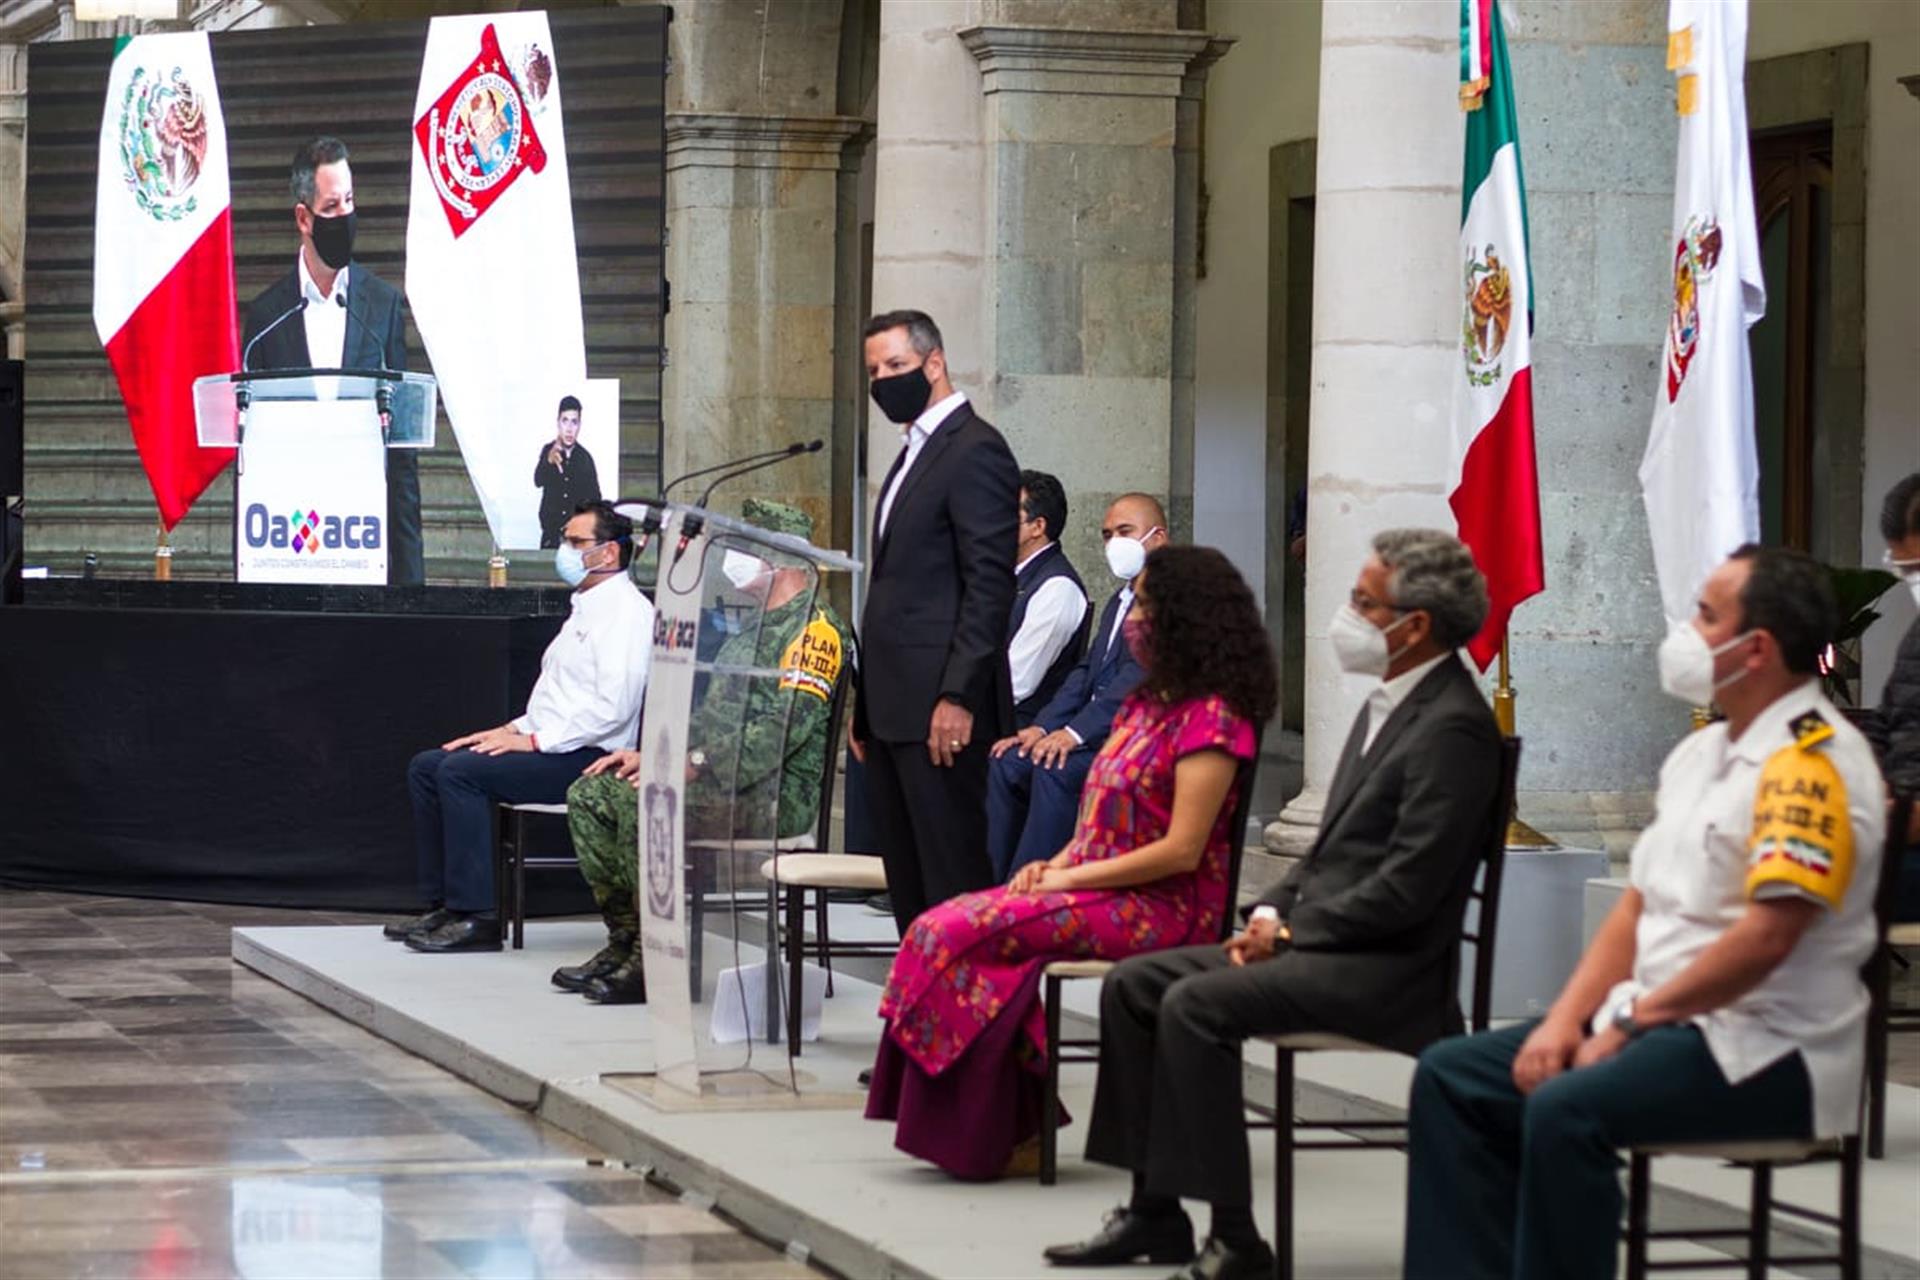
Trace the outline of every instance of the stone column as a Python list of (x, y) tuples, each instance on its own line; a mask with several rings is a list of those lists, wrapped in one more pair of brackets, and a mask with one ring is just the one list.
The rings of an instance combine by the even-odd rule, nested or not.
[[(665, 449), (663, 478), (804, 439), (834, 440), (836, 236), (842, 174), (856, 165), (869, 126), (859, 119), (675, 112), (667, 120), (667, 274), (673, 289), (666, 330), (668, 357), (662, 387)], [(794, 502), (812, 514), (823, 541), (831, 536), (835, 452), (832, 448), (729, 483), (730, 500), (759, 489)]]
[(24, 302), (21, 285), (25, 231), (25, 136), (27, 116), (27, 46), (23, 43), (0, 43), (0, 304), (17, 307)]
[[(1181, 514), (1190, 500), (1193, 257), (1196, 232), (1198, 101), (1203, 71), (1229, 43), (1176, 27), (1174, 4), (1080, 8), (1102, 27), (1001, 23), (953, 27), (968, 5), (894, 4), (882, 9), (880, 163), (875, 255), (875, 306), (921, 305), (941, 320), (953, 358), (956, 384), (1007, 434), (1022, 464), (1059, 475), (1072, 508), (1066, 548), (1083, 571), (1098, 574), (1098, 514), (1113, 495), (1133, 488), (1168, 496)], [(899, 444), (881, 423), (873, 443), (870, 478), (876, 481)], [(988, 5), (983, 16), (1068, 17), (1066, 11)]]
[[(1652, 654), (1663, 631), (1637, 482), (1669, 297), (1664, 254), (1675, 146), (1671, 91), (1664, 83), (1664, 4), (1649, 0), (1600, 5), (1508, 0), (1507, 13), (1529, 207), (1535, 300), (1534, 385), (1548, 591), (1516, 610), (1511, 627), (1523, 757), (1521, 812), (1549, 834), (1619, 852), (1644, 818), (1659, 759), (1685, 729), (1685, 712), (1659, 695)], [(1312, 841), (1336, 758), (1367, 685), (1340, 675), (1324, 634), (1377, 530), (1402, 525), (1454, 526), (1443, 491), (1460, 320), (1455, 273), (1462, 124), (1453, 105), (1458, 71), (1457, 6), (1439, 1), (1399, 4), (1329, 0), (1323, 11), (1306, 594), (1305, 790), (1267, 831), (1269, 849), (1298, 854)]]

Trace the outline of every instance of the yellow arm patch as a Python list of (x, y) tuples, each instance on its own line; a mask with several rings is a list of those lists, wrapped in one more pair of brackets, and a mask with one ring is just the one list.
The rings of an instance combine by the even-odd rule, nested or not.
[(843, 642), (839, 630), (820, 613), (816, 613), (799, 635), (790, 643), (782, 655), (780, 688), (809, 694), (825, 702), (830, 700), (843, 660)]
[(1755, 799), (1745, 892), (1751, 900), (1768, 887), (1788, 887), (1800, 891), (1833, 909), (1839, 909), (1851, 879), (1854, 860), (1853, 837), (1844, 782), (1820, 743), (1832, 736), (1832, 728), (1819, 721), (1816, 726), (1796, 726), (1799, 741), (1774, 753), (1764, 765)]

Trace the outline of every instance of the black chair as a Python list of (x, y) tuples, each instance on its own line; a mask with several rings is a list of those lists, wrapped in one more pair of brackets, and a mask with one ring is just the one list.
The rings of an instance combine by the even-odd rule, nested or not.
[(493, 813), (493, 846), (497, 917), (506, 929), (513, 949), (524, 949), (525, 874), (528, 869), (578, 868), (577, 858), (573, 854), (528, 856), (525, 851), (528, 820), (539, 815), (557, 815), (564, 821), (567, 806), (563, 803), (531, 803), (513, 804), (502, 802), (495, 805)]
[[(1280, 1280), (1290, 1280), (1294, 1274), (1293, 1253), (1294, 1154), (1300, 1150), (1406, 1150), (1406, 1120), (1307, 1120), (1294, 1115), (1296, 1053), (1321, 1051), (1388, 1053), (1395, 1051), (1335, 1033), (1305, 1032), (1260, 1038), (1276, 1049), (1274, 1094), (1271, 1105), (1249, 1101), (1249, 1130), (1272, 1129), (1275, 1135), (1275, 1237), (1276, 1273)], [(1510, 736), (1501, 743), (1500, 776), (1480, 871), (1468, 892), (1468, 902), (1478, 906), (1469, 920), (1463, 906), (1461, 941), (1473, 945), (1474, 960), (1469, 1029), (1484, 1032), (1491, 1023), (1496, 940), (1507, 831), (1513, 813), (1522, 740)], [(1459, 948), (1455, 947), (1450, 960), (1446, 989), (1450, 994), (1458, 990)], [(1348, 1136), (1341, 1138), (1300, 1140), (1298, 1131), (1331, 1130)]]
[[(1628, 1280), (1644, 1280), (1650, 1272), (1727, 1268), (1729, 1259), (1649, 1259), (1651, 1242), (1743, 1239), (1747, 1242), (1746, 1271), (1751, 1280), (1765, 1280), (1770, 1268), (1796, 1269), (1836, 1265), (1843, 1280), (1858, 1280), (1861, 1275), (1861, 1192), (1865, 1138), (1859, 1130), (1840, 1139), (1768, 1140), (1738, 1142), (1650, 1144), (1629, 1149), (1629, 1191), (1625, 1230)], [(1655, 1156), (1689, 1156), (1719, 1160), (1750, 1169), (1749, 1219), (1745, 1227), (1652, 1229), (1649, 1222), (1652, 1186), (1651, 1163)], [(1904, 797), (1893, 804), (1875, 896), (1876, 948), (1862, 974), (1869, 991), (1868, 1060), (1862, 1092), (1862, 1109), (1866, 1108), (1874, 1076), (1873, 1047), (1875, 1026), (1885, 1022), (1887, 939), (1912, 800)], [(1837, 1215), (1774, 1199), (1772, 1175), (1776, 1166), (1835, 1162), (1840, 1168)], [(1834, 1253), (1771, 1255), (1771, 1222), (1774, 1212), (1832, 1228), (1838, 1232)]]
[[(1112, 961), (1092, 959), (1050, 962), (1042, 970), (1046, 1062), (1040, 1133), (1040, 1184), (1053, 1185), (1057, 1179), (1057, 1153), (1059, 1106), (1059, 1074), (1062, 1063), (1098, 1064), (1100, 1041), (1096, 1038), (1064, 1039), (1062, 1032), (1062, 985), (1066, 980), (1103, 979), (1114, 966)], [(1226, 899), (1220, 925), (1221, 941), (1231, 934), (1237, 915), (1237, 902), (1250, 812), (1263, 735), (1257, 733), (1253, 758), (1242, 762), (1236, 771), (1237, 801), (1232, 823)]]
[(1911, 818), (1903, 818), (1903, 805), (1909, 814), (1915, 802), (1912, 797), (1900, 797), (1891, 808), (1887, 855), (1893, 878), (1885, 885), (1886, 945), (1879, 949), (1868, 980), (1873, 1003), (1868, 1033), (1868, 1110), (1866, 1155), (1873, 1160), (1885, 1158), (1886, 1095), (1889, 1035), (1920, 1032), (1920, 1007), (1893, 1005), (1891, 997), (1892, 969), (1897, 962), (1904, 968), (1908, 962), (1898, 955), (1898, 949), (1920, 947), (1920, 922), (1892, 920), (1898, 886), (1898, 865), (1913, 853), (1912, 842), (1903, 837)]

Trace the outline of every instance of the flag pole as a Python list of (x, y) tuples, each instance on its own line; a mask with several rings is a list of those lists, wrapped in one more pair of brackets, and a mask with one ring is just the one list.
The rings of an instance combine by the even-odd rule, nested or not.
[(488, 563), (488, 588), (503, 588), (508, 585), (508, 570), (509, 560), (496, 543)]
[[(1493, 699), (1494, 712), (1500, 732), (1507, 737), (1516, 736), (1516, 694), (1511, 681), (1510, 656), (1510, 637), (1504, 633), (1498, 655), (1497, 681)], [(1509, 816), (1506, 839), (1507, 846), (1525, 848), (1558, 848), (1559, 843), (1519, 819), (1516, 806), (1515, 812)]]
[(164, 520), (158, 525), (158, 534), (154, 555), (153, 578), (157, 581), (170, 581), (173, 552)]

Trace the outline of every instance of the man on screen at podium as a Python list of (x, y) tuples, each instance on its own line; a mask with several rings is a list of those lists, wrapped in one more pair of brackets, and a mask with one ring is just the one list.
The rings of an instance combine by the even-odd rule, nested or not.
[[(303, 143), (293, 154), (290, 185), (300, 246), (294, 267), (247, 305), (243, 346), (248, 369), (346, 368), (406, 370), (407, 356), (401, 294), (351, 257), (355, 232), (355, 199), (347, 146), (337, 138), (320, 136)], [(417, 458), (413, 449), (386, 450), (388, 501), (386, 530), (389, 584), (421, 584), (425, 579)]]
[[(695, 839), (732, 835), (760, 840), (804, 834), (814, 828), (827, 756), (831, 699), (849, 653), (849, 631), (833, 608), (810, 591), (811, 576), (805, 569), (777, 568), (744, 550), (726, 550), (721, 568), (734, 592), (763, 606), (758, 631), (735, 634), (715, 655), (716, 666), (778, 668), (780, 680), (716, 676), (691, 719), (685, 777), (687, 833)], [(616, 751), (593, 763), (567, 793), (569, 828), (582, 872), (608, 926), (608, 944), (583, 964), (560, 967), (551, 977), (553, 984), (604, 1004), (641, 1003), (646, 997), (637, 904), (637, 809), (634, 791), (642, 785), (638, 751)], [(742, 515), (758, 527), (812, 540), (812, 519), (793, 506), (757, 498), (746, 500)], [(722, 759), (713, 745), (735, 743)]]

